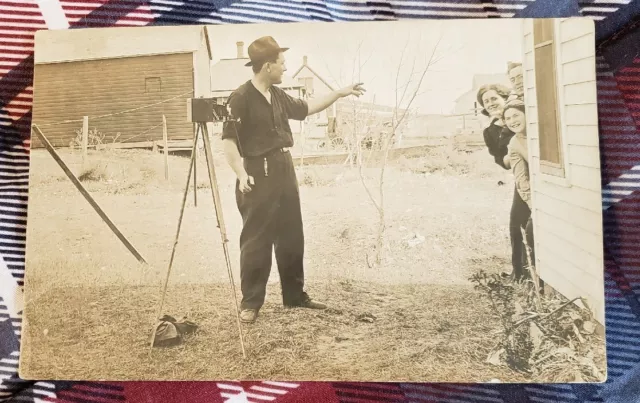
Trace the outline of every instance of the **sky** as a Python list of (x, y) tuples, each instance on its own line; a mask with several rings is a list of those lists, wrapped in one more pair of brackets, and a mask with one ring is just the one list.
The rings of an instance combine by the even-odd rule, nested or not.
[[(302, 63), (303, 56), (307, 56), (309, 65), (328, 82), (336, 87), (342, 87), (355, 82), (363, 82), (367, 92), (361, 99), (391, 106), (407, 107), (412, 94), (418, 93), (410, 106), (424, 113), (451, 113), (456, 98), (471, 89), (473, 76), (477, 74), (505, 73), (508, 61), (522, 61), (522, 48), (521, 19), (468, 19), (464, 20), (426, 20), (391, 22), (324, 23), (320, 22), (273, 24), (233, 24), (208, 27), (214, 63), (220, 59), (236, 57), (236, 41), (243, 41), (246, 49), (252, 41), (264, 35), (272, 35), (281, 47), (290, 47), (284, 54), (288, 75), (293, 75)], [(430, 66), (420, 85), (420, 79), (432, 54), (439, 60)]]

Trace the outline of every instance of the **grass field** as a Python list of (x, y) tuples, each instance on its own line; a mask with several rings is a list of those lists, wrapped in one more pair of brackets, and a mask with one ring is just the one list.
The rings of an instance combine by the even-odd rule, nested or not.
[[(484, 362), (501, 324), (467, 278), (479, 268), (491, 273), (509, 269), (508, 219), (513, 187), (510, 176), (496, 167), (484, 149), (471, 154), (441, 150), (419, 159), (402, 159), (390, 162), (385, 183), (387, 225), (384, 259), (380, 267), (368, 268), (366, 254), (374, 244), (377, 214), (367, 196), (356, 170), (341, 166), (308, 166), (299, 172), (306, 241), (306, 282), (309, 295), (330, 304), (327, 312), (282, 309), (277, 270), (273, 267), (266, 303), (256, 324), (243, 326), (248, 360), (242, 358), (226, 269), (203, 157), (198, 160), (198, 205), (190, 192), (164, 311), (176, 317), (186, 315), (201, 327), (179, 347), (155, 350), (149, 358), (148, 343), (173, 243), (189, 159), (170, 156), (170, 180), (165, 180), (162, 156), (142, 151), (92, 152), (89, 168), (82, 168), (80, 154), (65, 149), (62, 155), (106, 212), (148, 261), (149, 266), (139, 265), (70, 183), (48, 154), (38, 149), (32, 153), (27, 260), (28, 312), (25, 326), (22, 376), (44, 379), (261, 379), (322, 380), (335, 379), (475, 382), (498, 378), (503, 381), (527, 381), (522, 375)], [(234, 274), (239, 292), (238, 244), (241, 222), (233, 194), (234, 177), (218, 152), (216, 164)], [(364, 174), (373, 181), (379, 171), (369, 167)]]

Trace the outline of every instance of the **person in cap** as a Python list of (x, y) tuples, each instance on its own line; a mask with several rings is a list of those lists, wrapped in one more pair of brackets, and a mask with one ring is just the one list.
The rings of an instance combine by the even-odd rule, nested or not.
[(303, 121), (307, 116), (323, 111), (339, 99), (352, 95), (359, 98), (365, 91), (361, 83), (354, 84), (320, 97), (307, 100), (292, 97), (276, 85), (281, 83), (283, 75), (286, 70), (284, 53), (289, 49), (280, 47), (272, 36), (264, 36), (252, 42), (248, 48), (249, 62), (245, 64), (253, 70), (253, 78), (245, 82), (230, 95), (227, 106), (231, 117), (224, 123), (222, 137), (227, 161), (237, 176), (236, 185), (236, 202), (243, 221), (243, 226), (240, 237), (240, 255), (242, 299), (240, 309), (240, 319), (246, 323), (254, 322), (265, 300), (267, 282), (270, 274), (274, 248), (282, 291), (282, 302), (287, 307), (300, 307), (325, 310), (325, 304), (312, 300), (304, 290), (304, 237), (298, 183), (291, 155), (288, 149), (294, 144), (289, 119)]
[(508, 101), (517, 100), (524, 101), (524, 92), (523, 71), (522, 64), (510, 62), (508, 65), (507, 71), (510, 81), (512, 85), (512, 90), (509, 96)]

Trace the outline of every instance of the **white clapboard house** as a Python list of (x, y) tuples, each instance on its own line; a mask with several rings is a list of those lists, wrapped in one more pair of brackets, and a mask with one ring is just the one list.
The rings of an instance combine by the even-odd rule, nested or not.
[(568, 298), (585, 297), (597, 320), (604, 325), (604, 268), (601, 181), (597, 108), (594, 22), (588, 18), (523, 20), (525, 100), (527, 115), (527, 127), (532, 194), (534, 230), (537, 271), (546, 285)]

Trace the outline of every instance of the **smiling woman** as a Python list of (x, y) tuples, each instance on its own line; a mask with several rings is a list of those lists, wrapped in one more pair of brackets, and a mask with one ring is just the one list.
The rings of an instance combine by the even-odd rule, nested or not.
[[(494, 157), (495, 163), (507, 170), (512, 167), (512, 161), (509, 154), (508, 146), (513, 136), (514, 132), (505, 127), (503, 116), (506, 101), (511, 93), (510, 89), (498, 84), (484, 85), (478, 90), (477, 97), (478, 102), (483, 108), (482, 113), (491, 118), (491, 122), (484, 132), (484, 140), (489, 152)], [(513, 192), (509, 227), (510, 233), (512, 269), (511, 278), (517, 281), (524, 275), (525, 252), (522, 245), (522, 236), (520, 228), (526, 224), (530, 214), (530, 208), (523, 200), (517, 188)]]
[(516, 186), (519, 193), (522, 198), (531, 209), (529, 178), (528, 167), (528, 157), (526, 139), (526, 121), (524, 103), (518, 100), (508, 102), (504, 109), (504, 122), (508, 129), (515, 134), (509, 142), (509, 153), (510, 163), (516, 179)]
[(531, 258), (535, 263), (535, 255), (533, 249), (533, 226), (531, 214), (532, 207), (528, 152), (527, 148), (525, 104), (521, 101), (516, 99), (508, 102), (504, 108), (503, 118), (506, 126), (514, 133), (509, 143), (509, 153), (510, 163), (515, 179), (516, 189), (522, 200), (526, 203), (529, 210), (528, 218), (523, 226), (525, 228), (527, 245), (531, 248)]
[(509, 138), (504, 139), (502, 134), (504, 127), (502, 116), (503, 109), (510, 93), (508, 88), (499, 84), (483, 85), (478, 91), (477, 96), (478, 103), (483, 107), (481, 114), (490, 117), (491, 121), (489, 125), (483, 132), (484, 140), (489, 152), (494, 158), (496, 163), (505, 169), (509, 169), (509, 162), (507, 157), (507, 146)]

